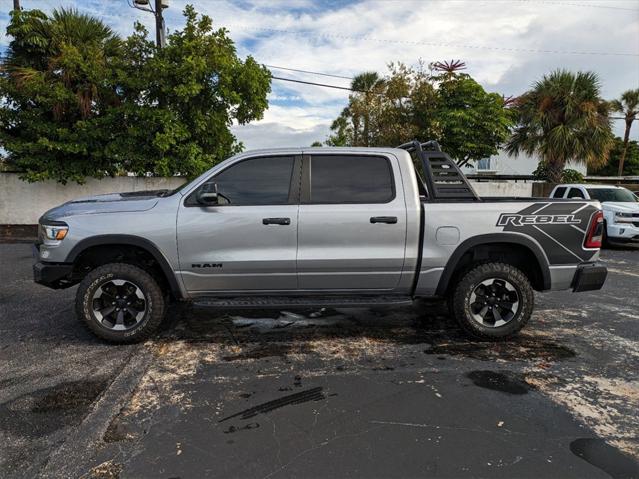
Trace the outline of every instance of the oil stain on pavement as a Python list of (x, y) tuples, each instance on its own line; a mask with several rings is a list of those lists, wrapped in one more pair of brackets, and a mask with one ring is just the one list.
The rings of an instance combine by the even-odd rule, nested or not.
[(512, 373), (499, 372), (483, 370), (472, 371), (466, 375), (477, 386), (496, 391), (509, 394), (518, 395), (527, 394), (532, 387), (522, 379), (517, 377), (513, 377)]

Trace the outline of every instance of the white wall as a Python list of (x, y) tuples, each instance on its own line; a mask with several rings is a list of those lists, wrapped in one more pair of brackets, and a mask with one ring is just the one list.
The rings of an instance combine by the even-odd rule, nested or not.
[(0, 224), (37, 224), (39, 218), (45, 211), (75, 198), (114, 192), (120, 192), (165, 189), (172, 189), (183, 183), (186, 179), (177, 177), (169, 178), (121, 177), (98, 179), (89, 179), (82, 186), (70, 181), (65, 185), (52, 181), (29, 183), (20, 180), (17, 173), (2, 173), (0, 175)]
[[(88, 179), (85, 184), (68, 183), (63, 185), (54, 181), (31, 183), (21, 181), (16, 173), (0, 173), (0, 224), (37, 224), (39, 218), (45, 211), (75, 198), (114, 192), (139, 191), (175, 188), (186, 180), (178, 177), (167, 178), (123, 177), (96, 179)], [(471, 182), (480, 196), (513, 196), (530, 197), (532, 193), (532, 183), (514, 182)]]
[[(539, 159), (536, 155), (530, 156), (523, 153), (516, 157), (509, 156), (504, 150), (500, 150), (497, 155), (491, 156), (491, 170), (495, 170), (498, 174), (509, 175), (530, 175), (534, 172), (538, 165)], [(574, 164), (569, 162), (566, 167), (577, 171), (584, 175), (588, 174), (585, 163)], [(473, 163), (470, 168), (463, 168), (464, 174), (472, 174), (477, 172)]]
[(483, 196), (487, 197), (496, 196), (521, 197), (532, 197), (532, 182), (521, 182), (499, 181), (470, 181), (473, 187), (480, 197)]

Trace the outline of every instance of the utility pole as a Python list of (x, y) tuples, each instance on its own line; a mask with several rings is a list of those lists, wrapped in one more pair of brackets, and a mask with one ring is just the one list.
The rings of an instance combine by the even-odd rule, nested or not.
[[(163, 48), (165, 45), (165, 24), (163, 16), (163, 9), (168, 8), (169, 0), (132, 0), (133, 3), (129, 0), (129, 6), (140, 10), (152, 13), (155, 17), (156, 31), (156, 43), (158, 48)], [(150, 4), (153, 3), (153, 8)]]
[(155, 9), (156, 31), (156, 43), (159, 49), (165, 47), (165, 24), (162, 11), (164, 7), (163, 6), (163, 0), (155, 0)]
[(20, 0), (13, 0), (13, 10), (20, 10)]

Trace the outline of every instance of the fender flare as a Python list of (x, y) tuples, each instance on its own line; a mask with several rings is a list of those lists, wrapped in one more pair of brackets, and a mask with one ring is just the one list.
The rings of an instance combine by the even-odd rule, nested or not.
[(548, 259), (540, 245), (531, 239), (523, 235), (508, 233), (491, 233), (472, 237), (464, 241), (458, 246), (450, 257), (441, 276), (437, 287), (436, 294), (440, 296), (444, 295), (447, 289), (455, 271), (463, 255), (472, 248), (481, 245), (495, 243), (509, 243), (523, 246), (530, 250), (536, 258), (542, 274), (542, 282), (543, 290), (547, 290), (551, 289), (551, 277)]
[(71, 250), (67, 256), (65, 262), (70, 263), (74, 263), (79, 255), (90, 247), (105, 245), (129, 245), (139, 247), (145, 250), (152, 255), (159, 265), (168, 281), (172, 294), (179, 299), (185, 299), (184, 293), (180, 287), (178, 279), (165, 256), (155, 244), (149, 240), (138, 236), (119, 234), (108, 234), (90, 237), (79, 241)]

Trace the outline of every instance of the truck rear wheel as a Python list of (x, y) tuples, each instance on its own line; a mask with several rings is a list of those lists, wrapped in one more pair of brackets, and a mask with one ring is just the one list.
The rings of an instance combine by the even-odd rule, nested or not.
[(532, 313), (534, 302), (534, 294), (531, 284), (526, 275), (512, 265), (501, 263), (486, 263), (477, 266), (462, 276), (453, 291), (451, 299), (453, 313), (457, 321), (464, 330), (475, 338), (491, 340), (498, 340), (505, 339), (514, 335), (527, 323)]
[(165, 309), (165, 300), (161, 289), (151, 275), (137, 266), (121, 263), (110, 263), (98, 267), (90, 272), (79, 285), (76, 296), (76, 314), (94, 334), (105, 340), (116, 343), (133, 343), (145, 340), (155, 332), (162, 321)]

